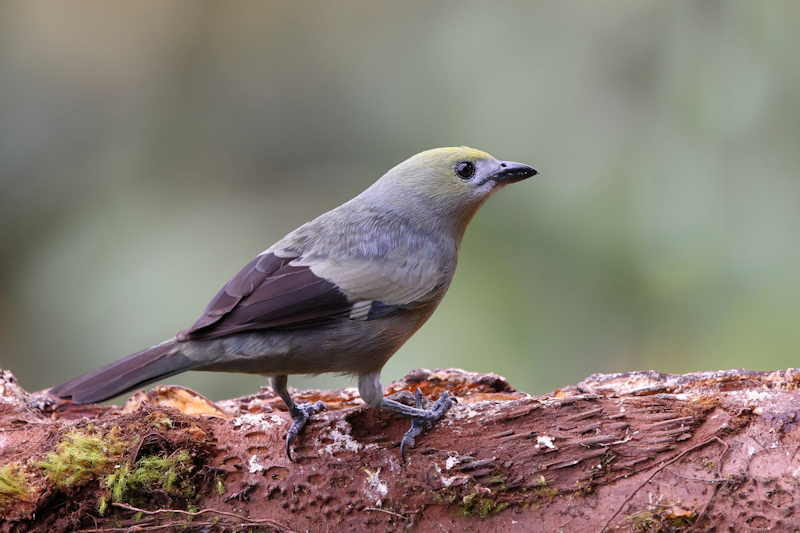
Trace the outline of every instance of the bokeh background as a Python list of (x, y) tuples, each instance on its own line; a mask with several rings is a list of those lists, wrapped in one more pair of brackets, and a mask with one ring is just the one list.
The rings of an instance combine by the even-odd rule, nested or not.
[[(385, 384), (416, 367), (456, 367), (504, 375), (518, 388), (538, 395), (596, 373), (649, 369), (672, 372), (735, 368), (778, 369), (800, 365), (800, 2), (703, 1), (335, 2), (20, 1), (0, 2), (0, 365), (13, 371), (29, 391), (48, 387), (165, 339), (194, 322), (211, 296), (242, 266), (290, 230), (359, 193), (392, 166), (422, 149), (462, 144), (535, 166), (542, 175), (504, 190), (483, 207), (466, 234), (458, 273), (438, 313), (384, 368)], [(267, 380), (254, 376), (189, 373), (169, 379), (217, 399), (253, 392)], [(352, 383), (346, 377), (290, 378), (295, 387), (339, 387)]]

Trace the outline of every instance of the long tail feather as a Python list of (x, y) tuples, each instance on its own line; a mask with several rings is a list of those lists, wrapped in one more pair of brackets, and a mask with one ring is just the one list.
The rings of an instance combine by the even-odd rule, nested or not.
[(198, 364), (180, 353), (175, 342), (166, 342), (134, 354), (87, 374), (50, 389), (51, 394), (64, 398), (71, 397), (74, 402), (79, 404), (94, 403), (106, 400), (162, 379), (194, 368)]

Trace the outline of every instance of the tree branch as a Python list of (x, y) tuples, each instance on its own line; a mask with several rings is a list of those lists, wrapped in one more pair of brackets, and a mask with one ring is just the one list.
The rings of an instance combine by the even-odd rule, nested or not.
[(502, 377), (453, 370), (415, 371), (385, 390), (401, 401), (419, 386), (429, 399), (446, 390), (460, 399), (436, 427), (419, 437), (406, 465), (400, 461), (398, 443), (409, 423), (399, 416), (367, 408), (354, 390), (292, 392), (299, 401), (324, 401), (332, 411), (316, 414), (295, 443), (295, 464), (285, 457), (284, 436), (290, 420), (279, 398), (265, 390), (250, 396), (214, 403), (183, 387), (164, 386), (135, 395), (125, 406), (84, 406), (21, 390), (9, 372), (0, 371), (0, 531), (179, 531), (188, 526), (217, 531), (246, 528), (265, 531), (458, 531), (466, 529), (516, 531), (712, 531), (721, 524), (741, 530), (795, 527), (794, 508), (800, 467), (797, 410), (800, 373), (792, 369), (779, 372), (732, 371), (671, 375), (649, 372), (591, 376), (582, 382), (538, 398), (514, 391)]

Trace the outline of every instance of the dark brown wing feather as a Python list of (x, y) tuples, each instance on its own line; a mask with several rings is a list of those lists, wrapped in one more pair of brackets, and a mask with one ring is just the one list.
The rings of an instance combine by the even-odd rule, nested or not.
[(352, 305), (336, 285), (314, 275), (308, 266), (288, 266), (292, 258), (280, 258), (272, 254), (264, 254), (253, 260), (226, 284), (208, 305), (204, 313), (191, 328), (180, 332), (176, 338), (180, 340), (201, 340), (217, 338), (236, 332), (262, 329), (295, 328), (321, 324), (349, 314)]

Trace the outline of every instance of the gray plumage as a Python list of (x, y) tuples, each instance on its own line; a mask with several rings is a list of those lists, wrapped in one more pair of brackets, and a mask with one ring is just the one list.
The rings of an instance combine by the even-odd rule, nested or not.
[(186, 370), (256, 373), (277, 378), (272, 382), (291, 410), (297, 407), (285, 392), (285, 375), (293, 374), (343, 373), (358, 376), (361, 396), (371, 406), (399, 410), (384, 401), (379, 374), (385, 363), (431, 315), (446, 293), (453, 276), (464, 231), (475, 212), (492, 193), (504, 185), (537, 174), (531, 167), (497, 160), (483, 152), (463, 147), (424, 151), (395, 167), (357, 197), (305, 224), (257, 256), (220, 290), (194, 325), (165, 342), (51, 389), (51, 393), (81, 403), (98, 402)]

